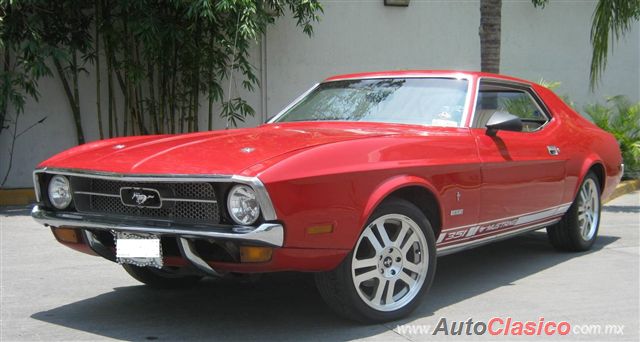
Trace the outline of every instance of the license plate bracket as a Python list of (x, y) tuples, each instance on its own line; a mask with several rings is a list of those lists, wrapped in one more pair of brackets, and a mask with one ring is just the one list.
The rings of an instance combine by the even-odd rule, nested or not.
[(116, 243), (116, 261), (121, 264), (130, 264), (142, 267), (148, 267), (163, 268), (162, 250), (159, 236), (154, 234), (123, 232), (114, 232)]

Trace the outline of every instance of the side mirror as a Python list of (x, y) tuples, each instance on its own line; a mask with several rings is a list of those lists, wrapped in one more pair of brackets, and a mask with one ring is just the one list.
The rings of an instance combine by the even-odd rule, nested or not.
[(495, 136), (499, 130), (512, 131), (521, 132), (523, 127), (522, 122), (520, 118), (507, 112), (503, 112), (499, 111), (494, 113), (490, 118), (486, 125), (487, 129), (486, 134), (490, 136)]

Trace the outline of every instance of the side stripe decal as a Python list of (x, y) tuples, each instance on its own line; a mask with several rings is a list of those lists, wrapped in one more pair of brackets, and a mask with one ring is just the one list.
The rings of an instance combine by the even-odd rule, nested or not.
[(542, 221), (548, 221), (562, 216), (570, 207), (572, 203), (566, 203), (561, 205), (538, 211), (517, 216), (504, 218), (496, 220), (484, 222), (476, 224), (447, 229), (442, 232), (436, 242), (438, 249), (455, 245), (470, 240), (481, 238), (516, 229), (538, 224)]

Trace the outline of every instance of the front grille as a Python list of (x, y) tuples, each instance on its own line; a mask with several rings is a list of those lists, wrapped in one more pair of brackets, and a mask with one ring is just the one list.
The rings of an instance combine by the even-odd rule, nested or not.
[[(128, 182), (113, 180), (95, 179), (87, 177), (76, 177), (71, 177), (71, 181), (76, 209), (81, 212), (139, 217), (196, 223), (216, 224), (220, 222), (220, 211), (214, 187), (211, 183), (203, 182)], [(161, 208), (154, 208), (138, 207), (125, 205), (120, 197), (120, 188), (141, 188), (157, 190), (162, 200)]]

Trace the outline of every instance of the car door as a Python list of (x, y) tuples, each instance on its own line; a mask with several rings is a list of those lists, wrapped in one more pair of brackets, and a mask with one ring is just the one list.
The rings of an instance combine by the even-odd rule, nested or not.
[[(553, 212), (553, 208), (560, 205), (564, 191), (565, 165), (566, 160), (562, 154), (562, 137), (557, 135), (558, 122), (553, 120), (545, 106), (530, 87), (516, 83), (486, 80), (481, 80), (478, 89), (476, 110), (473, 117), (471, 130), (476, 140), (481, 166), (482, 184), (481, 188), (480, 223), (510, 218), (521, 218), (516, 224), (537, 220), (543, 220), (545, 212)], [(491, 115), (498, 111), (506, 111), (521, 118), (523, 122), (523, 130), (519, 132), (507, 131), (500, 131), (494, 136), (487, 135), (485, 126)]]

